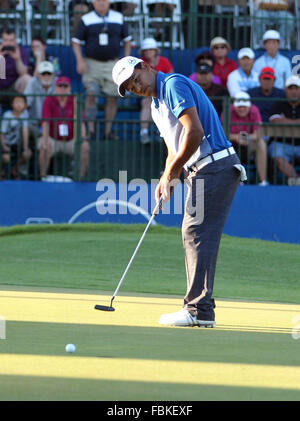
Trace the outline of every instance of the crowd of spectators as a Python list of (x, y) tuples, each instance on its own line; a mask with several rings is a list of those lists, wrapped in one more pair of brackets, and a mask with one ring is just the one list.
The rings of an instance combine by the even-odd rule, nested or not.
[[(300, 157), (300, 128), (294, 125), (300, 123), (300, 78), (292, 73), (291, 61), (279, 52), (281, 33), (275, 30), (267, 30), (262, 34), (263, 54), (256, 58), (257, 52), (247, 45), (237, 52), (236, 60), (228, 57), (232, 47), (225, 38), (218, 36), (212, 39), (208, 48), (196, 56), (193, 63), (194, 71), (187, 76), (200, 86), (211, 100), (221, 120), (225, 125), (224, 104), (230, 104), (230, 127), (228, 135), (244, 163), (253, 162), (257, 170), (257, 182), (263, 186), (268, 185), (268, 160), (274, 162), (277, 169), (288, 181), (299, 177), (296, 164)], [(75, 123), (74, 99), (71, 80), (62, 73), (58, 58), (48, 55), (46, 42), (41, 37), (33, 37), (29, 50), (17, 43), (15, 32), (10, 29), (4, 29), (1, 35), (0, 54), (6, 58), (6, 79), (0, 79), (1, 128), (1, 177), (5, 179), (5, 168), (10, 167), (12, 178), (20, 178), (20, 170), (32, 159), (34, 147), (38, 152), (39, 177), (46, 177), (52, 157), (57, 153), (63, 153), (74, 157), (75, 149), (74, 127)], [(89, 162), (89, 142), (96, 138), (95, 123), (98, 111), (98, 97), (103, 94), (105, 98), (104, 110), (105, 122), (103, 139), (116, 142), (119, 138), (113, 126), (118, 110), (117, 91), (111, 77), (111, 70), (123, 51), (124, 56), (131, 54), (131, 38), (121, 13), (111, 8), (109, 0), (94, 0), (92, 11), (89, 2), (71, 2), (73, 9), (82, 12), (79, 20), (74, 22), (72, 44), (76, 60), (76, 72), (81, 75), (85, 94), (85, 103), (81, 131), (80, 154), (81, 158), (80, 177), (84, 180)], [(147, 37), (140, 46), (136, 53), (154, 68), (165, 73), (172, 73), (176, 70), (170, 60), (162, 55), (156, 39)], [(152, 142), (149, 127), (151, 123), (151, 100), (146, 97), (139, 101), (140, 111), (140, 140), (143, 145)], [(278, 137), (275, 130), (263, 130), (263, 123), (295, 127), (287, 136), (282, 129)]]

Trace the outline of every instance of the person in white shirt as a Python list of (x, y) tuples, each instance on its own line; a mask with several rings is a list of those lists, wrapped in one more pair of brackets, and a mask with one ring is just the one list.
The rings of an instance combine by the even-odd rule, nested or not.
[(243, 91), (247, 91), (252, 88), (259, 86), (259, 74), (253, 68), (254, 61), (255, 55), (254, 51), (250, 48), (243, 48), (238, 51), (238, 56), (239, 67), (228, 75), (227, 84), (227, 88), (229, 93), (231, 97), (235, 97), (236, 93)]
[(267, 26), (272, 26), (275, 24), (278, 29), (281, 36), (281, 48), (291, 49), (291, 38), (295, 28), (295, 16), (288, 10), (291, 3), (294, 9), (294, 0), (254, 0), (254, 9), (252, 13), (254, 18), (253, 26), (256, 28), (253, 32), (253, 40), (254, 48), (259, 48), (259, 43), (262, 39), (263, 33), (267, 30)]
[(278, 31), (273, 30), (269, 30), (264, 34), (263, 38), (265, 53), (257, 59), (255, 61), (253, 68), (256, 72), (260, 73), (261, 69), (265, 67), (271, 67), (274, 69), (276, 78), (274, 86), (279, 89), (284, 89), (285, 85), (285, 82), (289, 77), (291, 75), (292, 69), (290, 60), (286, 57), (279, 53), (280, 39), (280, 35)]

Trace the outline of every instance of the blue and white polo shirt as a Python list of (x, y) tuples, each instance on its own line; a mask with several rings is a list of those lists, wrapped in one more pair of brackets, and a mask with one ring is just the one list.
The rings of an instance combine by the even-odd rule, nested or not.
[[(128, 33), (127, 25), (124, 22), (124, 18), (122, 14), (113, 10), (109, 10), (105, 16), (102, 16), (94, 10), (82, 16), (77, 28), (76, 35), (72, 39), (73, 42), (80, 44), (85, 45), (85, 53), (86, 57), (101, 61), (116, 60), (120, 55), (120, 43), (122, 42), (130, 41), (131, 37)], [(103, 34), (107, 34), (104, 37)]]
[(213, 105), (200, 86), (188, 78), (180, 74), (165, 74), (158, 72), (156, 81), (157, 93), (157, 97), (153, 99), (151, 107), (152, 117), (167, 145), (174, 154), (178, 152), (184, 136), (184, 128), (178, 119), (183, 110), (193, 107), (196, 107), (204, 132), (203, 140), (196, 151), (183, 167), (187, 169), (200, 159), (208, 155), (232, 146), (232, 144), (227, 140), (217, 113)]

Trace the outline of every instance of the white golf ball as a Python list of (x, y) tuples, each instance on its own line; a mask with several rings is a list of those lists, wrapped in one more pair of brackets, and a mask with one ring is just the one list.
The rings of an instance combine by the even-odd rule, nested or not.
[(66, 352), (70, 353), (74, 353), (76, 350), (76, 346), (73, 344), (67, 344), (65, 348)]

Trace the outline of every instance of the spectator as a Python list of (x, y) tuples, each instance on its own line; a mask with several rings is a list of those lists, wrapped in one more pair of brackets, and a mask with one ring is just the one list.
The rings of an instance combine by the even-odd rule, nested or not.
[(88, 13), (90, 9), (90, 3), (89, 1), (81, 0), (71, 0), (69, 3), (69, 14), (71, 26), (72, 27), (71, 32), (71, 37), (75, 36), (79, 22), (81, 18), (84, 14)]
[(26, 96), (17, 93), (15, 96), (11, 98), (11, 109), (5, 112), (2, 117), (1, 126), (1, 136), (2, 162), (5, 164), (11, 164), (11, 175), (14, 179), (18, 178), (18, 168), (31, 158), (33, 152), (29, 149), (28, 118), (28, 113), (26, 109)]
[(216, 37), (211, 40), (210, 47), (213, 54), (215, 58), (216, 62), (213, 69), (213, 74), (219, 77), (223, 86), (226, 87), (227, 83), (228, 75), (232, 72), (238, 68), (237, 63), (233, 60), (228, 58), (227, 56), (231, 48), (227, 40), (221, 37)]
[[(235, 95), (234, 102), (230, 109), (230, 120), (231, 124), (230, 133), (230, 140), (233, 144), (236, 150), (240, 156), (241, 162), (247, 163), (249, 160), (249, 156), (255, 155), (257, 169), (259, 180), (259, 185), (264, 186), (268, 185), (266, 178), (266, 160), (267, 156), (266, 151), (266, 145), (260, 133), (261, 118), (259, 110), (256, 106), (251, 104), (251, 100), (248, 93), (241, 91)], [(222, 114), (221, 120), (223, 123), (224, 118)]]
[[(160, 51), (154, 38), (147, 38), (142, 41), (140, 51), (141, 56), (142, 60), (146, 61), (149, 65), (157, 71), (160, 71), (164, 73), (173, 73), (174, 71), (172, 63), (165, 57), (160, 55)], [(140, 137), (141, 143), (146, 144), (150, 142), (149, 129), (149, 123), (151, 120), (151, 107), (152, 97), (144, 97), (141, 101), (140, 124), (141, 129), (140, 133)]]
[(60, 66), (59, 61), (57, 57), (49, 56), (47, 53), (47, 45), (45, 41), (40, 37), (36, 36), (32, 38), (31, 45), (31, 49), (29, 59), (29, 71), (30, 75), (34, 76), (38, 76), (38, 69), (40, 62), (47, 61), (52, 63), (54, 69), (54, 73), (59, 76), (60, 72)]
[(125, 16), (132, 16), (134, 13), (137, 6), (139, 0), (130, 0), (126, 1), (118, 0), (110, 0), (111, 5), (113, 9), (118, 11), (124, 15)]
[(204, 64), (199, 65), (197, 69), (197, 82), (201, 87), (206, 94), (211, 100), (219, 116), (221, 115), (223, 106), (222, 99), (216, 99), (213, 97), (221, 97), (228, 96), (228, 92), (227, 89), (220, 85), (214, 83), (213, 80), (212, 66), (211, 66), (206, 63), (202, 63)]
[(6, 79), (0, 79), (0, 92), (3, 91), (8, 92), (8, 95), (1, 95), (0, 99), (0, 103), (9, 106), (11, 100), (9, 93), (18, 92), (23, 93), (26, 85), (30, 77), (28, 74), (28, 54), (25, 48), (17, 45), (15, 33), (12, 29), (3, 29), (2, 34), (2, 41), (0, 45), (0, 55), (5, 56), (6, 74)]
[(261, 40), (263, 34), (266, 30), (268, 25), (272, 24), (278, 26), (282, 41), (282, 47), (290, 50), (291, 36), (294, 29), (295, 20), (293, 15), (288, 11), (289, 4), (289, 0), (255, 0), (255, 7), (254, 11), (255, 23), (254, 21), (255, 29), (254, 33), (255, 39), (255, 48), (259, 47), (258, 46), (258, 40)]
[[(162, 1), (150, 0), (149, 2), (148, 0), (149, 8), (149, 14), (154, 17), (159, 17), (159, 18), (172, 16), (173, 11), (176, 7), (177, 1), (175, 0), (166, 0)], [(169, 25), (166, 25), (162, 26), (160, 22), (155, 23), (156, 29), (156, 33), (154, 36), (157, 41), (164, 41), (168, 38), (165, 36), (165, 32), (168, 28), (169, 30)]]
[(254, 64), (253, 68), (258, 74), (262, 68), (267, 66), (273, 68), (275, 72), (276, 78), (275, 83), (275, 87), (280, 89), (284, 89), (285, 81), (291, 74), (292, 70), (290, 60), (284, 56), (279, 53), (280, 35), (277, 31), (273, 30), (269, 30), (264, 34), (263, 38), (265, 53), (256, 60)]
[[(252, 99), (252, 103), (257, 106), (260, 112), (263, 122), (269, 122), (270, 112), (273, 103), (272, 98), (285, 98), (285, 91), (281, 89), (274, 87), (275, 78), (276, 80), (274, 69), (270, 67), (265, 67), (260, 70), (259, 80), (260, 86), (248, 90), (249, 95)], [(260, 98), (265, 99), (260, 101)], [(257, 101), (256, 98), (259, 98)]]
[(238, 51), (239, 68), (230, 73), (228, 77), (227, 86), (229, 93), (231, 97), (235, 97), (236, 94), (241, 91), (247, 91), (252, 88), (259, 86), (258, 74), (253, 68), (254, 61), (255, 55), (254, 51), (250, 48), (243, 48)]
[(39, 65), (37, 71), (37, 75), (31, 79), (26, 87), (24, 94), (27, 96), (27, 105), (29, 113), (30, 123), (30, 128), (33, 130), (35, 135), (37, 134), (37, 128), (39, 124), (39, 120), (42, 116), (42, 112), (43, 102), (46, 95), (55, 94), (55, 84), (56, 78), (54, 74), (54, 67), (52, 63), (48, 61), (42, 61)]
[[(300, 143), (299, 126), (294, 128), (295, 136), (291, 137), (277, 138), (271, 138), (268, 150), (271, 158), (275, 160), (276, 165), (279, 171), (287, 178), (289, 183), (297, 176), (297, 172), (293, 164), (294, 161), (300, 161)], [(300, 78), (295, 75), (291, 75), (287, 80), (285, 84), (285, 90), (287, 101), (277, 101), (273, 106), (271, 110), (270, 122), (273, 123), (289, 125), (300, 124)]]
[[(205, 64), (203, 63), (207, 64), (213, 68), (216, 62), (214, 55), (209, 51), (203, 51), (202, 53), (196, 56), (195, 61), (196, 66), (195, 71), (195, 72), (190, 75), (189, 78), (195, 82), (197, 82), (197, 73), (198, 75), (197, 69), (198, 69), (200, 65)], [(220, 77), (213, 74), (212, 77), (212, 82), (219, 85), (222, 85), (222, 81), (221, 81)]]
[[(93, 0), (94, 10), (82, 16), (77, 29), (76, 36), (72, 38), (73, 48), (76, 57), (77, 67), (77, 72), (83, 76), (82, 80), (86, 90), (86, 117), (89, 122), (90, 135), (93, 136), (94, 130), (94, 124), (97, 114), (96, 96), (100, 94), (100, 88), (106, 96), (105, 111), (105, 139), (112, 140), (117, 140), (116, 136), (112, 131), (112, 123), (117, 112), (117, 97), (118, 93), (112, 79), (111, 73), (113, 67), (120, 55), (120, 43), (124, 41), (124, 56), (130, 55), (131, 45), (131, 36), (128, 36), (128, 32), (122, 15), (118, 12), (111, 10), (109, 0)], [(86, 59), (83, 58), (81, 50), (81, 43), (85, 44)]]
[[(69, 77), (59, 77), (56, 82), (55, 87), (55, 92), (58, 96), (49, 96), (45, 98), (42, 110), (42, 136), (39, 140), (38, 145), (39, 151), (39, 159), (40, 177), (42, 178), (46, 176), (50, 161), (54, 154), (61, 152), (73, 156), (75, 147), (74, 130), (74, 119), (75, 115), (74, 102), (74, 96), (71, 95), (71, 83)], [(84, 123), (82, 123), (81, 132), (81, 139), (83, 140), (81, 144), (81, 155), (80, 178), (83, 178), (86, 174), (89, 158), (89, 144), (87, 141), (86, 132)]]

